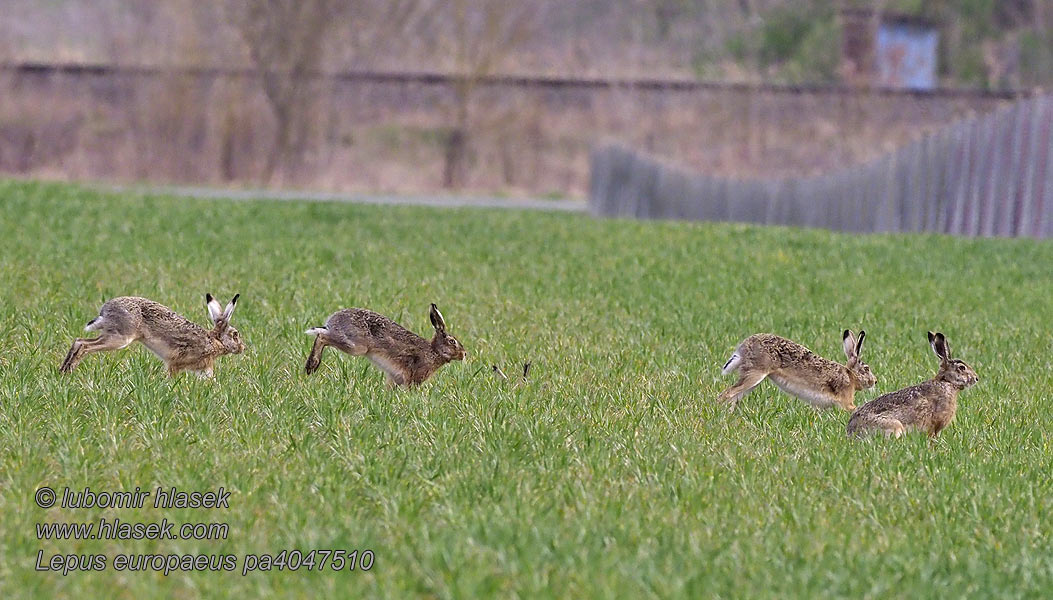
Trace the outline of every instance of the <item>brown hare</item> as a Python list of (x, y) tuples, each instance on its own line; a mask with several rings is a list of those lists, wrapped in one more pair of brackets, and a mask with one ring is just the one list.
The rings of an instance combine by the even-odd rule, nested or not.
[(441, 367), (452, 360), (463, 360), (467, 354), (460, 342), (447, 332), (445, 322), (434, 302), (430, 308), (430, 318), (435, 331), (434, 337), (429, 341), (399, 325), (387, 317), (366, 309), (354, 308), (341, 310), (329, 316), (324, 327), (311, 328), (307, 333), (316, 337), (305, 366), (305, 373), (310, 374), (318, 369), (325, 348), (330, 345), (352, 356), (364, 356), (385, 373), (389, 385), (415, 386), (422, 383)]
[(60, 367), (61, 372), (70, 373), (87, 354), (122, 349), (137, 341), (143, 344), (166, 364), (170, 377), (182, 371), (192, 371), (204, 378), (212, 378), (214, 361), (222, 355), (240, 353), (246, 350), (237, 330), (229, 324), (240, 294), (235, 295), (225, 309), (209, 294), (205, 294), (206, 304), (213, 326), (211, 330), (202, 327), (161, 304), (143, 297), (118, 297), (105, 302), (100, 309), (99, 316), (88, 323), (84, 330), (100, 332), (97, 338), (80, 338), (75, 340)]
[(897, 437), (910, 430), (926, 431), (933, 439), (955, 418), (958, 392), (978, 382), (978, 377), (974, 370), (962, 360), (953, 358), (945, 337), (942, 333), (927, 332), (929, 343), (940, 360), (940, 367), (935, 377), (922, 383), (881, 396), (861, 406), (850, 418), (847, 427), (847, 434), (861, 436), (868, 433), (882, 432), (887, 436)]
[(844, 365), (820, 357), (800, 344), (773, 334), (755, 334), (741, 342), (723, 368), (722, 373), (727, 374), (737, 370), (740, 375), (738, 381), (719, 395), (717, 400), (727, 402), (733, 411), (739, 400), (766, 377), (786, 393), (799, 398), (818, 408), (840, 407), (846, 410), (854, 409), (854, 392), (872, 387), (877, 381), (868, 366), (859, 359), (866, 333), (860, 330), (858, 340), (849, 329), (843, 332), (843, 347), (848, 362)]

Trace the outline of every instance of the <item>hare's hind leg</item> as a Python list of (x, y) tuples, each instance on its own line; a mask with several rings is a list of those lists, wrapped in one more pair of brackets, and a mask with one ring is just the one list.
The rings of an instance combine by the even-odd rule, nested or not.
[(767, 375), (767, 373), (761, 372), (743, 370), (738, 381), (733, 385), (722, 392), (717, 399), (720, 402), (727, 402), (729, 406), (729, 411), (734, 411), (739, 400), (753, 388), (757, 386)]
[(887, 437), (899, 438), (902, 435), (907, 432), (907, 427), (899, 420), (891, 417), (875, 416), (867, 419), (860, 424), (850, 428), (849, 433), (862, 438), (868, 434), (882, 433)]
[(79, 338), (74, 341), (65, 359), (60, 367), (60, 372), (65, 373), (71, 372), (87, 354), (97, 352), (110, 351), (125, 348), (136, 339), (131, 336), (124, 336), (114, 333), (105, 333), (97, 338)]

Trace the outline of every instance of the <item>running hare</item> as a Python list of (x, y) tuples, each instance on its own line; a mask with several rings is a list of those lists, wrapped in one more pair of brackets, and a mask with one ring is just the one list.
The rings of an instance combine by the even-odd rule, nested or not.
[(466, 353), (460, 342), (447, 332), (443, 317), (433, 302), (430, 309), (430, 318), (435, 331), (434, 337), (429, 341), (404, 328), (387, 317), (366, 309), (354, 308), (341, 310), (329, 316), (324, 327), (311, 328), (307, 333), (316, 337), (305, 367), (305, 373), (310, 374), (318, 370), (325, 347), (332, 346), (353, 356), (364, 356), (385, 373), (390, 385), (416, 386), (422, 383), (441, 367), (452, 360), (464, 360)]
[(235, 295), (225, 309), (209, 294), (205, 294), (206, 304), (214, 328), (208, 330), (192, 322), (163, 305), (143, 297), (120, 297), (109, 300), (102, 305), (98, 316), (87, 324), (85, 331), (97, 331), (101, 334), (95, 338), (79, 338), (74, 341), (60, 368), (63, 373), (70, 373), (87, 354), (122, 349), (138, 340), (166, 363), (170, 377), (184, 370), (192, 371), (203, 377), (213, 377), (213, 364), (219, 356), (244, 352), (245, 348), (236, 329), (229, 324), (240, 295)]
[(856, 391), (871, 388), (877, 381), (866, 364), (859, 358), (866, 332), (860, 331), (858, 340), (849, 329), (843, 332), (843, 346), (848, 362), (844, 365), (822, 358), (796, 342), (771, 334), (755, 334), (741, 342), (723, 368), (722, 373), (727, 374), (737, 370), (740, 376), (738, 381), (719, 395), (717, 400), (728, 402), (731, 411), (746, 393), (767, 377), (783, 391), (799, 398), (818, 408), (828, 408), (836, 405), (846, 410), (854, 409), (854, 395)]
[(933, 439), (952, 421), (956, 413), (957, 397), (960, 391), (978, 382), (978, 377), (972, 368), (960, 359), (951, 358), (949, 346), (943, 334), (928, 332), (929, 343), (940, 360), (939, 370), (934, 378), (914, 386), (883, 395), (861, 406), (850, 418), (847, 427), (848, 434), (861, 436), (866, 433), (883, 432), (888, 436), (898, 437), (909, 430), (926, 431)]

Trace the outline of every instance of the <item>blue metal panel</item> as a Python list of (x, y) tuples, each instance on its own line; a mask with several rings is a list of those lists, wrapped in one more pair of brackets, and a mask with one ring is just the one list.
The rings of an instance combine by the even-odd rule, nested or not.
[(937, 84), (936, 74), (938, 41), (938, 30), (902, 23), (884, 23), (879, 26), (877, 34), (877, 60), (879, 84), (892, 87), (916, 89), (928, 89), (935, 88)]

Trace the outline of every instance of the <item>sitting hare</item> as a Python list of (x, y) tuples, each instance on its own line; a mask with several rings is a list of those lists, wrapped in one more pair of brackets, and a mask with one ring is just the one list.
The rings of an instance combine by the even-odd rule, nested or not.
[(433, 302), (430, 309), (430, 319), (435, 331), (434, 337), (429, 341), (404, 328), (387, 317), (366, 309), (354, 308), (341, 310), (329, 316), (324, 327), (311, 328), (307, 333), (316, 337), (305, 366), (305, 373), (310, 374), (318, 370), (324, 348), (330, 345), (353, 356), (364, 356), (384, 372), (390, 385), (416, 386), (422, 383), (441, 367), (452, 360), (464, 360), (466, 353), (460, 342), (447, 332), (443, 317)]
[(848, 362), (844, 365), (822, 358), (798, 343), (772, 334), (755, 334), (741, 342), (723, 368), (722, 373), (726, 374), (737, 370), (740, 374), (739, 380), (720, 394), (717, 400), (728, 402), (731, 411), (746, 393), (767, 377), (784, 392), (802, 399), (818, 408), (828, 408), (836, 405), (846, 410), (854, 409), (854, 392), (872, 387), (877, 382), (870, 369), (859, 357), (866, 333), (860, 330), (858, 340), (849, 329), (843, 332), (843, 346)]
[(98, 316), (87, 324), (85, 331), (98, 331), (100, 335), (95, 338), (79, 338), (74, 341), (60, 368), (63, 373), (70, 373), (87, 354), (122, 349), (138, 340), (166, 363), (170, 377), (184, 370), (192, 371), (203, 377), (213, 377), (213, 363), (219, 356), (244, 352), (245, 348), (236, 329), (229, 324), (240, 295), (235, 295), (225, 309), (209, 294), (205, 294), (206, 304), (214, 328), (208, 330), (192, 322), (163, 305), (143, 297), (120, 297), (109, 300), (102, 305)]
[(928, 332), (928, 340), (933, 350), (940, 359), (939, 370), (934, 378), (925, 382), (881, 396), (861, 406), (850, 418), (847, 427), (847, 434), (861, 436), (866, 433), (883, 432), (887, 436), (898, 437), (909, 430), (926, 431), (933, 439), (953, 420), (956, 410), (958, 392), (978, 382), (978, 377), (971, 367), (961, 360), (952, 358), (948, 344), (943, 334)]

